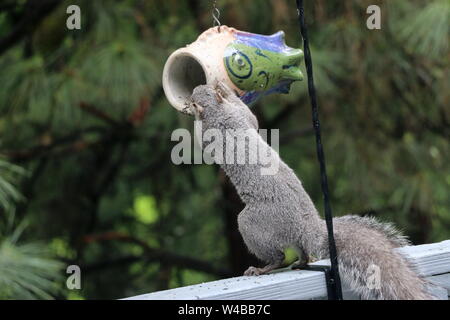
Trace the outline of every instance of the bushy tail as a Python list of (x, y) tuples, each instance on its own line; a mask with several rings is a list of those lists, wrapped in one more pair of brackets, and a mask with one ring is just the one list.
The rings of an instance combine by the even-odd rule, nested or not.
[(340, 272), (343, 282), (347, 284), (364, 299), (397, 300), (424, 300), (435, 299), (432, 295), (427, 292), (426, 287), (427, 282), (414, 271), (407, 260), (393, 249), (408, 244), (407, 239), (398, 232), (392, 225), (381, 223), (374, 219), (350, 215), (334, 219), (336, 244), (339, 256), (339, 262)]

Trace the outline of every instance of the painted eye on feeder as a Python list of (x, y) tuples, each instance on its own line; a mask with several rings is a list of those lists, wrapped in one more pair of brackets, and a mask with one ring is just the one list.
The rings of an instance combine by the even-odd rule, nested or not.
[(248, 56), (242, 52), (236, 50), (226, 57), (226, 65), (227, 69), (231, 74), (233, 76), (239, 79), (246, 79), (250, 77), (252, 73), (253, 67), (251, 62)]
[(245, 67), (245, 62), (243, 58), (240, 54), (236, 53), (233, 54), (234, 57), (234, 61), (236, 65), (237, 65), (239, 69), (243, 69), (241, 68)]

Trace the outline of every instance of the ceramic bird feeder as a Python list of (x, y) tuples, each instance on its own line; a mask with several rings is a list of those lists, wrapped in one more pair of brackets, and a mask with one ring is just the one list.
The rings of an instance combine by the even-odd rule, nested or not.
[(177, 50), (170, 55), (163, 70), (163, 88), (166, 96), (171, 105), (183, 113), (190, 113), (188, 106), (189, 99), (195, 87), (202, 84), (213, 84), (220, 81), (232, 88), (244, 103), (251, 104), (262, 96), (273, 93), (288, 93), (292, 82), (302, 80), (303, 76), (299, 66), (304, 53), (300, 49), (289, 48), (285, 43), (283, 30), (269, 36), (244, 32), (225, 26), (211, 28), (202, 33), (195, 42)]

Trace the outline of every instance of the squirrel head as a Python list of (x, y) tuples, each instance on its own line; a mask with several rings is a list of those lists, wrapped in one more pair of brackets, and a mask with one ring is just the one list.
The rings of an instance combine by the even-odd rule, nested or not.
[(194, 88), (193, 92), (190, 99), (189, 107), (194, 114), (200, 112), (201, 114), (204, 108), (208, 108), (211, 104), (218, 103), (218, 99), (215, 88), (214, 86), (206, 84), (207, 85), (201, 85)]
[(216, 92), (214, 87), (211, 85), (205, 84), (207, 85), (200, 85), (195, 88), (194, 88), (193, 92), (191, 96), (191, 102), (199, 105), (203, 107), (207, 105), (211, 100), (215, 99)]

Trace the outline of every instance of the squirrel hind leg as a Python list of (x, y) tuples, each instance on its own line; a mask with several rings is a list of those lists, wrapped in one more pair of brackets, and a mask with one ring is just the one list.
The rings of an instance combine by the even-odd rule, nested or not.
[(307, 254), (305, 252), (301, 247), (295, 247), (296, 250), (298, 254), (298, 260), (293, 263), (290, 265), (290, 269), (294, 270), (297, 269), (303, 269), (307, 267), (308, 266), (309, 258)]
[(286, 242), (285, 239), (270, 234), (265, 230), (267, 230), (266, 226), (270, 224), (271, 220), (269, 215), (262, 215), (261, 213), (271, 209), (261, 204), (247, 205), (238, 216), (238, 226), (242, 237), (249, 251), (256, 256), (260, 260), (268, 264), (264, 268), (249, 267), (243, 275), (258, 275), (267, 273), (282, 266), (285, 258), (284, 250)]

